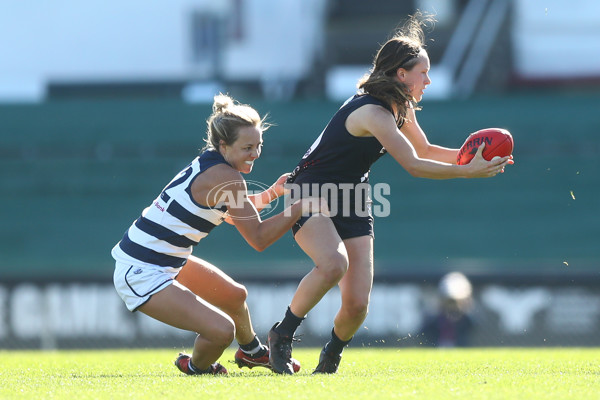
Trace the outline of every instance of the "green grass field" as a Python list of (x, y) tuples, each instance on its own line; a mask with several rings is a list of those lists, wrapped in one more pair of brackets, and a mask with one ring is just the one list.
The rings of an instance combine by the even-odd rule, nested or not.
[(600, 399), (600, 349), (567, 348), (563, 349), (523, 349), (519, 348), (442, 350), (438, 349), (355, 348), (346, 349), (338, 375), (311, 376), (312, 369), (316, 365), (319, 349), (296, 348), (293, 356), (303, 363), (303, 369), (293, 376), (280, 376), (259, 368), (239, 370), (233, 362), (234, 350), (228, 350), (220, 360), (230, 371), (229, 376), (187, 376), (180, 373), (172, 363), (179, 350), (110, 350), (42, 352), (34, 351), (0, 351), (0, 398), (71, 399), (238, 399), (242, 400), (267, 399), (429, 399)]

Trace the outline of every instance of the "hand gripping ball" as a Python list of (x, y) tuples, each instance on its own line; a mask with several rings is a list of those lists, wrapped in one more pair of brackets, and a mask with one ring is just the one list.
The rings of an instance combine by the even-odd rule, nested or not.
[(486, 143), (482, 153), (483, 158), (489, 161), (496, 157), (503, 157), (511, 155), (514, 147), (513, 137), (508, 130), (499, 128), (486, 128), (470, 134), (460, 149), (457, 158), (457, 164), (462, 165), (468, 164), (472, 160), (481, 144)]

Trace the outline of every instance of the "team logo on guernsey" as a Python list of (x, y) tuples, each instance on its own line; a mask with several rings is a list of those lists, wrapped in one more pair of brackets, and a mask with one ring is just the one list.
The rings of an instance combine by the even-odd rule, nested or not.
[(211, 208), (219, 210), (226, 206), (232, 219), (249, 219), (254, 218), (254, 215), (246, 217), (237, 217), (231, 216), (231, 210), (236, 208), (241, 209), (248, 205), (249, 200), (259, 211), (260, 216), (263, 217), (271, 213), (276, 209), (279, 202), (279, 198), (273, 199), (269, 197), (271, 186), (257, 181), (245, 180), (247, 190), (245, 191), (240, 187), (241, 181), (229, 181), (218, 185), (209, 191), (207, 198), (209, 202), (216, 205)]

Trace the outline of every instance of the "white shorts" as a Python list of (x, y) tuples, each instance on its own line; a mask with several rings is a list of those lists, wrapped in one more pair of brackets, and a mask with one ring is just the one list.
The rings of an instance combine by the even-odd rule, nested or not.
[(116, 261), (113, 278), (114, 284), (118, 294), (123, 300), (130, 311), (135, 311), (150, 299), (152, 295), (162, 290), (173, 283), (181, 268), (163, 267), (144, 264), (145, 265), (138, 265)]

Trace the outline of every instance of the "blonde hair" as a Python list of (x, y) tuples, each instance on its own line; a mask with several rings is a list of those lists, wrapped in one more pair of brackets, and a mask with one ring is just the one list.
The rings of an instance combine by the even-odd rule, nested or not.
[(407, 20), (384, 45), (382, 45), (375, 56), (371, 70), (359, 80), (357, 85), (360, 92), (367, 93), (383, 102), (391, 108), (396, 110), (396, 120), (399, 125), (404, 121), (410, 103), (416, 106), (416, 101), (405, 84), (395, 79), (396, 72), (400, 68), (411, 70), (418, 62), (418, 57), (421, 51), (425, 48), (423, 27), (434, 23), (435, 19), (431, 16), (417, 11), (414, 15), (410, 16)]
[(250, 126), (265, 131), (270, 125), (265, 122), (266, 116), (261, 118), (257, 111), (249, 105), (241, 104), (228, 95), (223, 94), (219, 94), (214, 97), (214, 102), (212, 108), (212, 113), (207, 120), (207, 131), (205, 140), (206, 144), (203, 150), (210, 149), (219, 151), (220, 144), (232, 145), (237, 139), (239, 128)]

